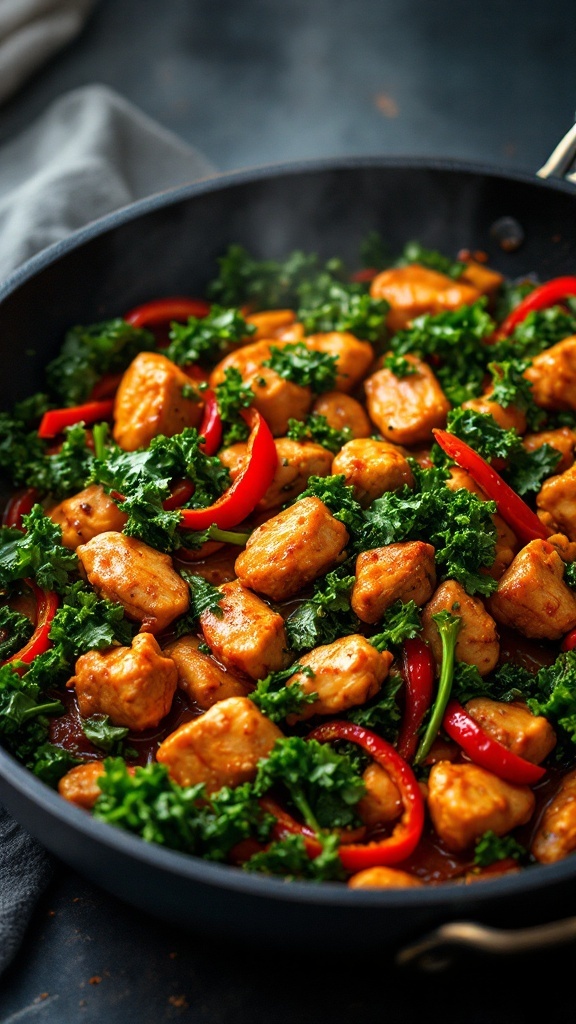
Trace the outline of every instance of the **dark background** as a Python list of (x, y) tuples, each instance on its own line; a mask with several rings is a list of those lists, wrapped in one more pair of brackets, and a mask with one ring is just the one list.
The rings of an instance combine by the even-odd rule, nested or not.
[[(0, 145), (22, 130), (62, 93), (81, 85), (104, 82), (203, 152), (221, 171), (300, 159), (348, 155), (444, 156), (535, 173), (573, 122), (576, 108), (576, 5), (573, 0), (465, 0), (130, 0), (101, 0), (81, 36), (43, 68), (0, 111)], [(556, 1020), (573, 1019), (572, 978), (576, 960), (574, 945), (517, 957), (459, 954), (442, 972), (400, 969), (390, 948), (357, 955), (343, 934), (341, 956), (235, 947), (174, 929), (120, 903), (60, 864), (38, 907), (21, 950), (0, 984), (1, 1024), (32, 1021), (44, 1024), (113, 1024), (184, 1021), (194, 1024), (374, 1024), (385, 1021), (395, 1024), (519, 1024), (540, 1020), (542, 1001)]]

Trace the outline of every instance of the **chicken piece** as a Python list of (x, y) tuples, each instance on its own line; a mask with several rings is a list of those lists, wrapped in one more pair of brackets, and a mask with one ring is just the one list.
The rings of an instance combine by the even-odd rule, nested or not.
[(294, 311), (290, 309), (272, 309), (250, 314), (245, 317), (246, 322), (256, 328), (255, 333), (250, 336), (252, 342), (267, 339), (273, 339), (277, 337), (288, 327), (293, 326), (296, 320), (296, 315)]
[(357, 805), (357, 812), (362, 821), (370, 828), (395, 821), (403, 812), (403, 804), (399, 790), (386, 770), (376, 763), (371, 763), (365, 770), (362, 777), (366, 787), (366, 792)]
[(561, 860), (576, 850), (576, 770), (572, 770), (563, 778), (557, 791), (545, 810), (531, 845), (531, 853), (539, 863), (553, 863)]
[(502, 836), (529, 821), (535, 809), (535, 796), (529, 786), (511, 784), (475, 764), (456, 764), (442, 760), (432, 767), (428, 781), (428, 808), (435, 830), (448, 849), (456, 852), (466, 850), (487, 831), (492, 831), (498, 836)]
[(312, 676), (300, 671), (294, 674), (287, 682), (288, 686), (299, 684), (305, 694), (317, 693), (317, 697), (313, 703), (305, 705), (299, 713), (287, 716), (286, 722), (290, 725), (317, 715), (330, 715), (342, 713), (351, 707), (364, 704), (377, 694), (388, 673), (393, 656), (389, 651), (379, 652), (361, 634), (353, 634), (316, 648), (305, 656), (299, 659), (299, 665), (308, 667), (314, 672)]
[(490, 398), (491, 390), (484, 395), (462, 402), (462, 409), (469, 409), (484, 415), (490, 415), (500, 427), (506, 430), (514, 429), (521, 435), (525, 433), (527, 426), (526, 414), (514, 405), (509, 405), (505, 407), (494, 401)]
[(571, 467), (574, 463), (574, 451), (576, 444), (576, 431), (568, 427), (561, 427), (556, 429), (534, 433), (524, 435), (522, 443), (525, 449), (530, 452), (538, 451), (545, 443), (554, 448), (560, 453), (561, 457), (554, 469), (554, 473), (560, 474)]
[(140, 633), (133, 639), (131, 647), (112, 647), (104, 651), (92, 650), (80, 656), (75, 664), (75, 673), (66, 684), (68, 688), (75, 688), (80, 713), (84, 719), (97, 714), (107, 715), (115, 726), (125, 726), (134, 731), (140, 731), (157, 726), (169, 711), (177, 687), (178, 673), (174, 662), (163, 654), (154, 636), (150, 633)]
[(372, 427), (364, 409), (360, 402), (352, 396), (340, 391), (330, 391), (318, 396), (312, 406), (311, 413), (324, 416), (330, 427), (339, 430), (349, 428), (353, 438), (365, 438), (370, 436), (372, 432)]
[(457, 660), (476, 666), (481, 675), (485, 676), (495, 668), (499, 657), (500, 647), (496, 624), (491, 615), (487, 612), (481, 599), (467, 594), (463, 586), (454, 580), (446, 580), (439, 586), (434, 595), (425, 607), (422, 614), (423, 637), (431, 647), (437, 666), (440, 667), (442, 659), (442, 647), (437, 625), (433, 619), (433, 615), (445, 610), (463, 620), (457, 636), (455, 654)]
[(310, 388), (301, 386), (281, 377), (277, 372), (264, 364), (271, 356), (271, 349), (283, 347), (287, 342), (279, 340), (262, 340), (250, 343), (228, 354), (213, 369), (209, 378), (209, 384), (212, 389), (225, 380), (226, 370), (232, 367), (238, 370), (245, 384), (251, 387), (254, 393), (254, 405), (267, 422), (274, 436), (284, 436), (287, 431), (290, 418), (304, 420), (314, 399)]
[(280, 601), (291, 597), (316, 578), (334, 567), (342, 558), (349, 536), (345, 526), (331, 514), (327, 508), (318, 498), (311, 496), (298, 500), (292, 505), (258, 527), (251, 534), (244, 549), (235, 561), (235, 572), (243, 584), (275, 601)]
[(524, 375), (532, 386), (532, 393), (534, 400), (539, 407), (552, 411), (561, 410), (569, 410), (576, 411), (576, 334), (557, 343), (534, 357), (529, 367), (525, 370)]
[(433, 594), (436, 585), (435, 550), (433, 546), (420, 540), (392, 544), (362, 552), (357, 556), (355, 570), (356, 577), (351, 596), (351, 607), (362, 622), (373, 624), (379, 621), (390, 606), (399, 599), (405, 602), (412, 600), (419, 606), (425, 604)]
[(147, 446), (154, 437), (160, 434), (170, 437), (180, 433), (187, 427), (197, 427), (202, 417), (202, 403), (198, 398), (188, 397), (190, 390), (190, 379), (183, 371), (164, 355), (152, 352), (142, 352), (137, 355), (123, 375), (115, 400), (113, 437), (120, 447), (129, 452)]
[(373, 298), (386, 300), (391, 306), (386, 321), (388, 329), (393, 333), (404, 328), (415, 318), (422, 314), (437, 314), (476, 302), (480, 297), (481, 291), (473, 285), (455, 280), (447, 275), (426, 268), (418, 264), (411, 264), (406, 266), (384, 270), (371, 281), (370, 293)]
[(204, 782), (208, 793), (216, 792), (225, 786), (234, 787), (251, 780), (255, 777), (259, 760), (269, 755), (277, 740), (283, 737), (280, 729), (259, 711), (248, 697), (237, 696), (221, 700), (199, 717), (181, 726), (164, 740), (157, 751), (157, 761), (167, 767), (170, 776), (178, 785), (186, 787)]
[(354, 493), (357, 500), (365, 507), (385, 492), (395, 490), (406, 484), (412, 488), (414, 481), (414, 477), (407, 459), (398, 447), (385, 441), (364, 438), (352, 440), (346, 443), (333, 459), (332, 473), (336, 475), (344, 475), (346, 484), (354, 487)]
[(450, 405), (430, 367), (416, 356), (408, 354), (405, 358), (416, 371), (400, 378), (383, 366), (364, 381), (367, 408), (370, 417), (386, 440), (396, 444), (409, 446), (427, 443), (433, 440), (432, 428), (445, 428)]
[[(332, 469), (333, 454), (321, 445), (311, 442), (298, 442), (285, 437), (274, 439), (278, 459), (277, 468), (272, 482), (264, 496), (256, 506), (256, 511), (264, 511), (279, 508), (306, 489), (309, 476), (328, 476)], [(229, 469), (231, 480), (234, 481), (243, 468), (246, 459), (247, 443), (240, 442), (219, 451), (220, 461)]]
[(100, 596), (121, 604), (131, 619), (141, 622), (141, 629), (158, 634), (174, 620), (185, 613), (189, 606), (189, 587), (174, 569), (171, 557), (158, 551), (137, 539), (114, 532), (106, 532), (98, 535), (76, 549), (84, 575)]
[(99, 785), (99, 778), (106, 773), (103, 761), (94, 760), (77, 765), (71, 769), (59, 780), (57, 788), (60, 796), (79, 807), (86, 810), (91, 810), (102, 792)]
[(459, 281), (469, 284), (478, 289), (481, 294), (488, 296), (488, 298), (493, 298), (503, 284), (504, 278), (501, 273), (475, 260), (471, 260), (466, 263), (465, 269), (459, 278)]
[(217, 660), (229, 670), (257, 680), (266, 676), (271, 672), (285, 668), (290, 662), (287, 637), (282, 616), (273, 610), (260, 598), (238, 580), (224, 583), (220, 588), (222, 598), (219, 603), (218, 613), (208, 609), (200, 614), (200, 623), (204, 637)]
[(310, 335), (305, 338), (306, 347), (336, 357), (336, 379), (334, 385), (334, 390), (348, 393), (354, 390), (364, 377), (374, 361), (374, 348), (369, 342), (358, 339), (353, 334), (346, 332), (329, 332)]
[[(499, 580), (512, 561), (519, 548), (519, 543), (515, 534), (501, 516), (496, 513), (491, 517), (496, 529), (496, 543), (494, 560), (487, 573), (495, 579)], [(453, 491), (463, 488), (475, 494), (482, 500), (487, 501), (487, 496), (468, 473), (458, 467), (450, 467), (450, 476), (445, 485)]]
[(553, 529), (565, 534), (572, 541), (576, 541), (576, 464), (560, 474), (554, 475), (545, 480), (536, 498), (536, 503), (538, 510), (547, 514), (548, 525), (552, 525)]
[(516, 630), (528, 638), (557, 640), (576, 626), (576, 593), (564, 583), (564, 563), (555, 548), (546, 541), (537, 539), (528, 543), (516, 556), (500, 580), (496, 591), (488, 600), (489, 609), (497, 622)]
[(566, 564), (576, 561), (576, 541), (571, 541), (561, 532), (556, 534), (552, 534), (547, 538), (548, 542), (555, 548), (562, 559)]
[(483, 697), (476, 697), (466, 703), (466, 710), (484, 731), (513, 753), (535, 764), (541, 764), (556, 746), (556, 735), (553, 728), (545, 717), (533, 714), (526, 705), (520, 702), (499, 702)]
[(81, 544), (85, 543), (98, 534), (111, 531), (121, 532), (127, 520), (127, 515), (121, 511), (112, 499), (108, 496), (100, 485), (94, 484), (58, 504), (48, 511), (49, 517), (62, 528), (62, 544), (73, 551)]
[(362, 870), (351, 876), (346, 885), (352, 889), (392, 889), (423, 886), (424, 884), (418, 877), (400, 869), (383, 866), (378, 866)]
[(204, 711), (219, 701), (234, 696), (245, 696), (251, 687), (236, 677), (233, 673), (226, 671), (211, 657), (199, 649), (201, 642), (197, 636), (186, 635), (168, 644), (164, 649), (164, 654), (172, 659), (176, 666), (178, 675), (178, 687), (185, 692), (189, 699)]

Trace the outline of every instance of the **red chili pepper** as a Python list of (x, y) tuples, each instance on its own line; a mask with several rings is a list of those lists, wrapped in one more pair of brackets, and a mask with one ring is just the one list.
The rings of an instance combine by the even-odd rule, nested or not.
[(24, 647), (6, 660), (3, 664), (18, 662), (30, 664), (34, 658), (48, 650), (50, 646), (49, 634), (54, 616), (59, 606), (59, 597), (54, 591), (45, 591), (38, 587), (34, 581), (27, 578), (24, 582), (33, 591), (37, 604), (35, 631)]
[(500, 326), (496, 333), (496, 338), (508, 337), (514, 330), (518, 324), (522, 322), (530, 312), (537, 311), (551, 306), (560, 303), (568, 297), (576, 295), (576, 276), (563, 276), (551, 280), (535, 288), (522, 300), (518, 304), (505, 319)]
[(210, 310), (210, 304), (203, 300), (199, 299), (180, 296), (173, 296), (149, 301), (134, 308), (124, 315), (124, 319), (133, 326), (140, 328), (158, 326), (174, 321), (185, 322), (189, 317), (204, 318)]
[(34, 488), (28, 488), (24, 492), (12, 497), (7, 504), (3, 514), (2, 525), (19, 529), (24, 532), (24, 527), (22, 521), (22, 516), (29, 514), (34, 506), (39, 500), (39, 492)]
[(576, 628), (567, 633), (561, 645), (562, 651), (568, 651), (573, 650), (576, 646)]
[(311, 732), (308, 738), (323, 742), (346, 740), (358, 744), (387, 772), (399, 790), (404, 807), (402, 816), (389, 837), (364, 844), (350, 843), (343, 844), (338, 851), (344, 869), (354, 872), (373, 866), (398, 864), (412, 854), (419, 842), (423, 831), (425, 817), (423, 796), (411, 768), (392, 746), (376, 734), (358, 725), (345, 721), (336, 720), (321, 725)]
[(243, 468), (232, 484), (216, 502), (207, 508), (191, 509), (182, 509), (181, 528), (197, 531), (206, 529), (212, 525), (224, 530), (232, 528), (240, 523), (252, 512), (271, 484), (277, 468), (278, 458), (273, 436), (267, 423), (261, 415), (253, 406), (240, 412), (251, 431), (247, 445), (246, 460)]
[(81, 422), (85, 424), (90, 424), (108, 419), (112, 416), (114, 405), (113, 398), (100, 401), (92, 401), (82, 405), (48, 411), (43, 416), (38, 431), (38, 436), (43, 439), (52, 438), (63, 432), (65, 428)]
[(537, 516), (490, 465), (482, 457), (459, 438), (444, 430), (434, 429), (433, 434), (438, 444), (458, 466), (468, 472), (479, 486), (484, 490), (488, 498), (496, 502), (498, 511), (520, 540), (526, 543), (535, 539), (548, 539), (550, 532)]
[(179, 509), (194, 494), (194, 485), (191, 480), (184, 479), (179, 481), (172, 487), (170, 496), (162, 502), (164, 511), (173, 511)]
[(94, 386), (89, 397), (89, 401), (96, 401), (114, 397), (121, 381), (123, 376), (123, 371), (116, 373), (112, 373), (104, 374)]
[(415, 754), (418, 741), (418, 730), (432, 699), (435, 671), (435, 663), (429, 646), (419, 638), (405, 639), (402, 650), (402, 674), (406, 684), (406, 695), (404, 715), (397, 743), (397, 750), (401, 757), (410, 762)]
[(203, 393), (204, 409), (203, 418), (198, 429), (198, 434), (204, 438), (204, 442), (199, 445), (201, 451), (208, 456), (213, 456), (218, 450), (222, 442), (223, 430), (222, 422), (215, 392), (210, 389), (206, 389)]
[(496, 740), (489, 736), (456, 700), (451, 700), (447, 706), (443, 721), (443, 727), (446, 732), (464, 751), (472, 762), (486, 769), (505, 781), (521, 785), (533, 785), (545, 775), (546, 769), (515, 754)]
[(350, 280), (353, 282), (360, 282), (358, 283), (370, 282), (377, 276), (378, 272), (377, 268), (363, 268), (354, 272), (350, 276)]

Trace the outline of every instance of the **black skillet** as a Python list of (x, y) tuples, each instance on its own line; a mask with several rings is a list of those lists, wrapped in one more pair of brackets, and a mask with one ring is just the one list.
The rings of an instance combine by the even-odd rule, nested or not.
[[(4, 370), (0, 378), (0, 408), (43, 386), (42, 367), (55, 353), (68, 326), (114, 317), (150, 298), (176, 293), (199, 294), (216, 269), (216, 260), (232, 241), (243, 245), (259, 258), (281, 257), (294, 248), (317, 252), (327, 258), (338, 254), (353, 266), (362, 240), (376, 228), (395, 252), (411, 239), (453, 255), (463, 248), (485, 250), (490, 264), (510, 277), (534, 273), (543, 279), (576, 271), (576, 194), (569, 180), (507, 173), (491, 168), (443, 162), (374, 159), (343, 160), (258, 169), (221, 177), (159, 194), (105, 217), (31, 259), (0, 287), (0, 338)], [(99, 822), (62, 799), (0, 749), (0, 799), (12, 814), (58, 858), (123, 900), (158, 917), (197, 932), (228, 936), (234, 940), (331, 950), (351, 941), (358, 950), (380, 946), (409, 959), (421, 936), (432, 932), (430, 947), (446, 941), (504, 950), (572, 939), (576, 931), (576, 855), (554, 865), (533, 867), (515, 875), (469, 885), (449, 883), (420, 890), (354, 891), (335, 884), (295, 883), (257, 876), (154, 846)], [(540, 175), (563, 173), (572, 139), (563, 142)]]

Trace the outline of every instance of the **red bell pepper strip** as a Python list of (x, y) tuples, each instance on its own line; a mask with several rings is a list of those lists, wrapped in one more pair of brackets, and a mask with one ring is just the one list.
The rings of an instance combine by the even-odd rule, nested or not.
[(526, 543), (535, 539), (548, 539), (550, 532), (537, 516), (490, 465), (482, 457), (459, 438), (444, 430), (434, 429), (433, 434), (438, 444), (458, 466), (468, 472), (479, 486), (483, 489), (489, 499), (495, 501), (499, 513), (520, 540)]
[(427, 644), (419, 638), (405, 639), (402, 650), (402, 674), (406, 685), (404, 715), (396, 746), (401, 757), (410, 762), (415, 754), (418, 741), (418, 731), (424, 716), (431, 703), (434, 685), (435, 669), (434, 658)]
[(529, 313), (543, 309), (559, 303), (571, 296), (576, 296), (576, 276), (565, 276), (556, 278), (536, 287), (522, 300), (518, 304), (503, 321), (496, 333), (496, 338), (503, 338), (508, 336), (513, 332), (517, 325), (523, 321)]
[(50, 646), (49, 634), (54, 616), (59, 606), (59, 596), (53, 591), (45, 591), (38, 587), (34, 581), (26, 578), (25, 583), (33, 592), (36, 599), (37, 608), (35, 630), (25, 646), (5, 661), (3, 664), (18, 662), (29, 664), (39, 655), (48, 650)]
[(165, 511), (173, 511), (179, 509), (194, 494), (194, 485), (191, 480), (186, 479), (182, 479), (172, 487), (170, 496), (164, 500), (162, 504)]
[(39, 492), (34, 488), (27, 488), (25, 491), (12, 497), (7, 504), (3, 514), (2, 525), (19, 529), (24, 532), (24, 527), (22, 521), (22, 516), (29, 514), (34, 506), (39, 500)]
[(561, 645), (561, 648), (564, 652), (572, 650), (576, 647), (576, 628), (567, 633)]
[(114, 397), (124, 374), (124, 371), (116, 373), (110, 373), (104, 374), (94, 386), (89, 396), (89, 401), (97, 401)]
[(230, 487), (211, 506), (204, 508), (182, 510), (181, 528), (197, 531), (204, 530), (213, 525), (224, 530), (230, 529), (240, 523), (252, 512), (271, 484), (277, 468), (278, 458), (273, 436), (267, 423), (258, 411), (253, 407), (239, 411), (251, 430), (247, 445), (246, 459), (243, 468)]
[(378, 275), (379, 271), (375, 268), (363, 268), (353, 272), (350, 276), (351, 282), (364, 283), (370, 282)]
[(443, 729), (462, 749), (473, 763), (491, 772), (498, 777), (513, 784), (524, 785), (534, 785), (546, 774), (546, 769), (523, 758), (509, 750), (499, 742), (487, 734), (456, 700), (451, 700), (447, 706), (443, 721)]
[(65, 428), (81, 422), (87, 425), (109, 419), (112, 415), (114, 407), (114, 399), (108, 399), (100, 401), (92, 401), (85, 404), (73, 407), (51, 410), (43, 415), (38, 431), (38, 437), (43, 439), (52, 438), (63, 432)]
[(210, 304), (200, 299), (177, 296), (168, 297), (149, 301), (134, 308), (124, 315), (124, 319), (133, 326), (139, 328), (158, 326), (174, 321), (184, 322), (191, 317), (202, 318), (207, 315), (210, 309)]
[(358, 744), (387, 772), (399, 790), (404, 807), (402, 817), (395, 826), (391, 835), (383, 839), (363, 844), (353, 843), (342, 844), (338, 851), (345, 870), (352, 872), (379, 865), (392, 865), (402, 862), (413, 853), (421, 838), (425, 817), (423, 797), (418, 783), (410, 767), (393, 746), (373, 732), (353, 723), (340, 720), (335, 720), (318, 726), (307, 737), (322, 742), (345, 740)]
[(222, 442), (223, 430), (222, 422), (215, 392), (210, 389), (206, 389), (202, 395), (204, 403), (204, 407), (203, 418), (198, 428), (199, 435), (203, 437), (204, 441), (199, 446), (201, 451), (208, 456), (212, 456), (216, 454)]

